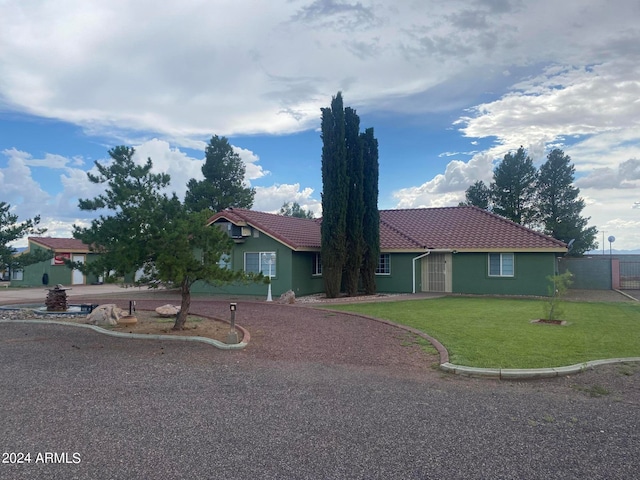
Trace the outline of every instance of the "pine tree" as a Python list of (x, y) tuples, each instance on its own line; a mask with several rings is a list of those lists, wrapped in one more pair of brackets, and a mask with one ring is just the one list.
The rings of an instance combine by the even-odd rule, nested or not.
[(245, 166), (240, 157), (229, 143), (226, 137), (220, 137), (213, 135), (205, 151), (206, 159), (201, 171), (206, 179), (199, 181), (193, 178), (187, 183), (188, 190), (185, 196), (185, 205), (189, 211), (196, 212), (207, 210), (218, 212), (230, 207), (251, 208), (255, 195), (255, 189), (245, 186), (244, 181), (246, 170)]
[(530, 157), (526, 155), (524, 148), (520, 147), (515, 154), (507, 153), (502, 162), (494, 169), (494, 182), (490, 184), (491, 198), (494, 213), (495, 213), (522, 225), (531, 225), (535, 215), (534, 204), (536, 192), (536, 182), (537, 172)]
[(378, 206), (378, 184), (379, 174), (378, 151), (378, 143), (375, 137), (373, 128), (368, 128), (361, 135), (363, 147), (363, 178), (364, 206), (363, 229), (364, 248), (361, 272), (362, 284), (366, 295), (374, 294), (376, 290), (375, 273), (378, 265), (380, 250), (380, 233), (379, 229), (380, 221)]
[(325, 293), (330, 299), (339, 296), (344, 265), (346, 257), (346, 225), (348, 189), (347, 166), (347, 156), (345, 140), (345, 116), (342, 97), (340, 91), (332, 100), (330, 108), (323, 108), (321, 126), (323, 144), (322, 153), (322, 177), (323, 185), (322, 200), (323, 218), (321, 226), (321, 247), (322, 271)]
[(119, 277), (143, 269), (147, 280), (156, 286), (160, 283), (180, 288), (181, 296), (181, 311), (177, 316), (173, 329), (183, 330), (189, 310), (191, 286), (198, 280), (223, 283), (252, 278), (242, 272), (220, 267), (219, 260), (223, 254), (229, 253), (234, 242), (221, 230), (206, 225), (208, 212), (188, 212), (176, 196), (169, 197), (160, 191), (169, 184), (170, 178), (167, 174), (152, 174), (152, 162), (149, 158), (144, 165), (138, 165), (132, 160), (135, 152), (133, 148), (122, 146), (108, 151), (113, 161), (105, 165), (95, 162), (99, 175), (87, 174), (90, 181), (96, 184), (106, 184), (105, 192), (92, 199), (79, 201), (79, 209), (91, 211), (106, 209), (112, 212), (110, 216), (101, 215), (93, 220), (89, 228), (74, 226), (74, 235), (100, 254), (95, 261), (72, 266), (84, 271), (102, 274), (114, 270)]
[(47, 230), (44, 228), (39, 228), (40, 216), (18, 222), (18, 215), (11, 213), (11, 205), (5, 202), (0, 202), (0, 271), (7, 271), (7, 273), (17, 270), (31, 264), (50, 259), (53, 255), (48, 251), (42, 250), (38, 250), (34, 252), (28, 252), (17, 255), (17, 250), (9, 244), (29, 235), (40, 235)]
[(547, 155), (547, 160), (540, 168), (537, 181), (537, 219), (543, 229), (544, 233), (566, 243), (573, 241), (569, 255), (580, 255), (589, 250), (597, 248), (596, 236), (597, 232), (596, 227), (587, 227), (589, 218), (581, 217), (580, 215), (585, 206), (584, 200), (579, 197), (580, 190), (573, 186), (575, 168), (569, 156), (559, 149), (554, 149)]
[(278, 215), (300, 218), (314, 219), (314, 213), (310, 210), (306, 210), (297, 202), (285, 202), (281, 207)]
[(465, 197), (466, 201), (460, 203), (460, 206), (475, 206), (485, 210), (489, 210), (489, 206), (491, 193), (490, 190), (483, 181), (477, 181), (465, 190)]

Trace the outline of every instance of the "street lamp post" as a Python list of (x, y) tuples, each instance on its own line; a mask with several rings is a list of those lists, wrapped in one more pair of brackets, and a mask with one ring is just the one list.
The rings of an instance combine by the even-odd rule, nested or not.
[(237, 332), (235, 328), (235, 316), (237, 308), (237, 303), (231, 303), (229, 304), (231, 315), (231, 327), (227, 337), (227, 344), (238, 344), (238, 336)]
[(274, 261), (274, 257), (273, 253), (264, 253), (264, 258), (269, 267), (268, 275), (269, 277), (268, 289), (267, 298), (266, 302), (272, 302), (272, 288), (271, 284), (272, 276), (272, 265)]

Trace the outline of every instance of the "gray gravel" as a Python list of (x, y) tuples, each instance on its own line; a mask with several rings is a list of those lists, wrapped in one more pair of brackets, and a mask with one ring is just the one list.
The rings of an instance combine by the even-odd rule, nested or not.
[(640, 467), (640, 392), (624, 383), (640, 376), (636, 366), (611, 367), (607, 372), (623, 384), (620, 390), (603, 394), (591, 385), (590, 373), (580, 377), (584, 389), (568, 378), (550, 382), (508, 383), (452, 377), (432, 370), (404, 375), (392, 365), (361, 365), (346, 358), (335, 364), (312, 359), (267, 358), (247, 352), (226, 352), (190, 343), (119, 340), (69, 327), (46, 325), (0, 324), (0, 366), (2, 418), (0, 429), (4, 452), (19, 452), (79, 452), (80, 464), (0, 464), (0, 478), (39, 479), (223, 478), (228, 479), (270, 478), (491, 479), (623, 479), (636, 478)]

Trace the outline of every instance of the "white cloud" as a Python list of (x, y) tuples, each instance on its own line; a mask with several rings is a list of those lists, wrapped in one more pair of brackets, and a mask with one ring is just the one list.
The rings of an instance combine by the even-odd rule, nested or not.
[(397, 208), (437, 207), (455, 205), (460, 201), (464, 200), (464, 191), (476, 181), (481, 180), (488, 185), (492, 178), (492, 158), (485, 154), (477, 154), (467, 162), (456, 160), (449, 162), (443, 174), (438, 174), (431, 180), (419, 186), (400, 189), (394, 192), (393, 196), (397, 201)]
[(635, 198), (629, 195), (629, 190), (624, 190), (613, 188), (604, 189), (582, 188), (580, 193), (588, 203), (582, 214), (590, 218), (589, 224), (597, 227), (599, 232), (596, 239), (602, 249), (602, 235), (604, 231), (605, 246), (608, 250), (607, 236), (612, 235), (617, 239), (613, 248), (622, 249), (638, 249), (640, 245), (640, 215), (637, 209), (633, 208)]
[(271, 173), (267, 170), (264, 170), (262, 166), (258, 164), (260, 157), (250, 150), (235, 146), (233, 146), (234, 152), (238, 154), (244, 163), (246, 168), (245, 175), (245, 182), (249, 185), (251, 184), (251, 180), (255, 180), (263, 177)]
[(0, 191), (2, 191), (3, 198), (15, 208), (15, 213), (21, 218), (27, 218), (39, 214), (47, 205), (51, 197), (32, 177), (31, 169), (27, 164), (30, 158), (30, 155), (14, 149), (2, 151), (8, 159), (7, 168), (0, 168)]
[(307, 188), (300, 189), (300, 184), (288, 184), (274, 185), (267, 187), (256, 187), (256, 193), (253, 208), (256, 210), (277, 213), (284, 203), (293, 202), (297, 202), (303, 209), (312, 211), (316, 217), (320, 217), (322, 209), (320, 201), (312, 198), (313, 189)]
[(591, 67), (550, 67), (541, 75), (515, 85), (513, 91), (492, 102), (479, 105), (470, 110), (472, 114), (455, 122), (466, 136), (476, 138), (497, 137), (499, 143), (489, 152), (497, 157), (522, 145), (532, 145), (548, 144), (562, 137), (577, 136), (620, 135), (624, 138), (630, 135), (637, 139), (640, 122), (640, 79), (640, 67), (634, 59), (605, 62)]
[[(17, 110), (76, 123), (94, 132), (130, 138), (130, 130), (150, 133), (188, 147), (213, 131), (220, 135), (301, 131), (315, 125), (330, 96), (342, 88), (354, 105), (393, 110), (408, 108), (431, 112), (439, 96), (431, 96), (432, 102), (412, 102), (409, 97), (435, 89), (454, 78), (467, 80), (456, 96), (468, 98), (471, 85), (504, 82), (504, 73), (519, 67), (551, 62), (575, 65), (604, 61), (615, 52), (630, 54), (637, 43), (637, 6), (628, 1), (611, 8), (606, 1), (591, 2), (587, 8), (578, 2), (503, 2), (504, 9), (496, 9), (495, 4), (424, 1), (364, 2), (226, 2), (222, 16), (219, 3), (190, 0), (159, 5), (148, 1), (98, 0), (88, 3), (78, 0), (66, 0), (63, 8), (48, 1), (4, 1), (0, 18), (0, 68), (6, 73), (0, 81), (0, 96)], [(597, 87), (622, 88), (605, 82)], [(530, 106), (545, 109), (532, 99)]]
[(169, 174), (171, 178), (169, 187), (166, 189), (166, 193), (175, 192), (181, 200), (183, 199), (187, 188), (187, 183), (191, 178), (195, 178), (199, 180), (204, 179), (201, 170), (204, 160), (190, 157), (185, 153), (176, 148), (172, 147), (167, 141), (161, 140), (156, 138), (135, 146), (135, 154), (134, 159), (137, 163), (142, 164), (146, 163), (147, 159), (151, 158), (154, 172)]
[(579, 179), (576, 183), (579, 188), (608, 189), (612, 188), (627, 189), (636, 189), (640, 188), (640, 160), (634, 159), (629, 159), (619, 164), (617, 169), (607, 167), (594, 169), (590, 174)]
[[(41, 159), (34, 158), (30, 153), (8, 148), (1, 153), (8, 159), (6, 168), (0, 168), (0, 189), (13, 207), (12, 212), (18, 214), (20, 220), (40, 215), (42, 220), (40, 225), (48, 229), (47, 236), (71, 237), (73, 224), (87, 226), (90, 220), (100, 212), (84, 212), (78, 209), (78, 200), (93, 198), (104, 192), (104, 185), (91, 183), (86, 176), (88, 171), (68, 165), (85, 164), (81, 158), (68, 158), (53, 154), (47, 154)], [(174, 192), (183, 200), (188, 180), (192, 178), (203, 179), (201, 168), (205, 160), (193, 158), (163, 140), (153, 139), (135, 146), (134, 162), (144, 164), (150, 157), (153, 164), (153, 172), (170, 174), (171, 182), (165, 193)], [(284, 202), (295, 201), (318, 216), (321, 210), (320, 202), (312, 198), (313, 188), (300, 189), (300, 184), (290, 185), (275, 185), (268, 187), (256, 187), (255, 209), (277, 212)], [(239, 154), (246, 166), (246, 180), (262, 178), (269, 173), (259, 165), (259, 157), (252, 151), (234, 146), (234, 151)], [(53, 196), (35, 178), (33, 169), (63, 171), (59, 176), (61, 191)], [(112, 160), (108, 157), (97, 161), (107, 166)], [(26, 246), (26, 239), (22, 239), (15, 246)], [(94, 165), (89, 171), (97, 175), (97, 170)], [(47, 173), (46, 178), (53, 178), (51, 173)]]

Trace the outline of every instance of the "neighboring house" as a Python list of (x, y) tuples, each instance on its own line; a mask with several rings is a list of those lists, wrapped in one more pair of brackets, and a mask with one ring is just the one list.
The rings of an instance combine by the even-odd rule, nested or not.
[(29, 237), (27, 252), (32, 252), (38, 250), (47, 250), (52, 252), (54, 256), (49, 260), (27, 266), (22, 270), (12, 271), (11, 286), (36, 286), (61, 284), (66, 286), (96, 283), (99, 279), (93, 275), (84, 275), (80, 270), (73, 270), (65, 265), (65, 259), (77, 262), (89, 262), (96, 257), (94, 253), (90, 252), (89, 247), (77, 239), (44, 237)]
[[(441, 292), (476, 294), (548, 295), (547, 277), (556, 273), (556, 258), (566, 253), (567, 249), (564, 243), (475, 207), (455, 207), (380, 211), (380, 257), (376, 275), (377, 291), (388, 293)], [(298, 296), (324, 292), (320, 254), (321, 220), (289, 217), (243, 209), (227, 209), (212, 216), (207, 223), (225, 230), (235, 241), (233, 252), (220, 263), (230, 268), (268, 275), (271, 268), (273, 296), (292, 289)], [(265, 295), (267, 287), (263, 284), (231, 285), (216, 287), (199, 283), (194, 286), (194, 292)]]

